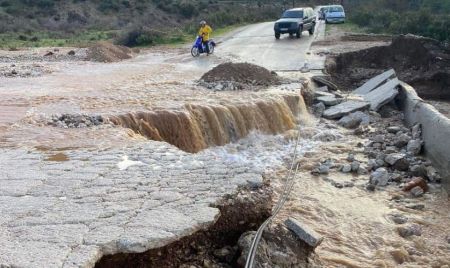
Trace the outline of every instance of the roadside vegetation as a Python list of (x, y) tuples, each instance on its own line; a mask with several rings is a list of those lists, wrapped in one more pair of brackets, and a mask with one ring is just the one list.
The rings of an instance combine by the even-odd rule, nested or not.
[(411, 33), (446, 41), (450, 41), (450, 0), (345, 0), (341, 1), (325, 0), (187, 0), (31, 0), (0, 0), (0, 48), (7, 48), (11, 49), (28, 46), (86, 46), (98, 41), (107, 40), (123, 45), (132, 46), (147, 46), (159, 44), (174, 44), (192, 41), (197, 30), (199, 20), (207, 20), (216, 31), (233, 26), (276, 19), (284, 9), (291, 8), (293, 3), (297, 6), (311, 6), (342, 2), (346, 9), (349, 23), (344, 26), (349, 31), (363, 31), (367, 32), (401, 34)]
[(191, 41), (197, 30), (199, 20), (206, 20), (216, 29), (226, 29), (230, 26), (275, 19), (287, 5), (287, 1), (254, 0), (238, 1), (194, 0), (142, 0), (138, 1), (122, 0), (0, 0), (0, 48), (11, 48), (27, 46), (82, 46), (101, 40), (109, 40), (121, 45), (134, 46), (145, 46), (159, 44), (170, 44)]
[(436, 39), (442, 41), (450, 41), (450, 0), (350, 0), (345, 0), (344, 2), (347, 12), (349, 21), (369, 32), (375, 33), (405, 34), (410, 33)]

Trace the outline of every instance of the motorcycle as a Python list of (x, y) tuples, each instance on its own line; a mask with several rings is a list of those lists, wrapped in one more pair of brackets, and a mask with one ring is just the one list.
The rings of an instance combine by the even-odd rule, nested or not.
[[(204, 53), (206, 53), (206, 48), (202, 41), (202, 37), (200, 36), (198, 36), (191, 50), (191, 53), (193, 57), (197, 57)], [(216, 44), (213, 40), (209, 40), (207, 44), (209, 46), (209, 50), (210, 50), (209, 54), (213, 54), (214, 53), (214, 49), (216, 45)]]

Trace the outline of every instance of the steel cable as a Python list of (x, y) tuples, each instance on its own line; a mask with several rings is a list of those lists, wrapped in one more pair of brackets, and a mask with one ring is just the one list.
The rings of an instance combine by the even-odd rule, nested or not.
[(258, 246), (262, 237), (263, 233), (267, 227), (278, 214), (281, 210), (289, 197), (295, 182), (295, 178), (298, 173), (299, 165), (297, 162), (298, 151), (297, 151), (300, 139), (300, 126), (298, 132), (296, 143), (294, 149), (292, 160), (289, 171), (286, 177), (285, 182), (283, 189), (282, 194), (275, 207), (272, 214), (259, 228), (256, 233), (251, 246), (248, 254), (246, 263), (245, 268), (252, 268), (254, 267)]

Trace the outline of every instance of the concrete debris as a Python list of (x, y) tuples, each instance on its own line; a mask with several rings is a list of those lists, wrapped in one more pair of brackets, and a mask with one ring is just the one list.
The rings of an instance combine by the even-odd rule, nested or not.
[(352, 170), (352, 166), (349, 164), (345, 164), (344, 166), (343, 164), (341, 171), (344, 173), (350, 173)]
[(419, 155), (421, 153), (423, 144), (423, 141), (417, 139), (415, 140), (410, 140), (407, 145), (407, 152), (411, 153), (413, 155)]
[(412, 129), (412, 135), (413, 139), (421, 139), (422, 135), (422, 128), (421, 124), (415, 124)]
[(328, 109), (323, 113), (323, 117), (324, 117), (328, 119), (339, 119), (346, 115), (350, 114), (350, 113), (363, 110), (369, 107), (370, 103), (363, 101), (358, 101), (350, 100), (352, 101), (347, 101), (339, 104)]
[(313, 76), (312, 79), (315, 82), (321, 85), (327, 86), (328, 88), (334, 91), (335, 91), (339, 90), (338, 86), (332, 82), (329, 76)]
[(319, 92), (329, 92), (329, 90), (327, 86), (323, 86), (323, 87), (318, 88), (314, 91)]
[(360, 168), (360, 162), (356, 161), (353, 161), (351, 164), (351, 171), (354, 172), (358, 172)]
[(317, 98), (326, 96), (331, 97), (335, 97), (336, 95), (332, 93), (324, 91), (317, 90), (314, 92), (314, 96), (317, 100)]
[(352, 93), (358, 95), (364, 95), (369, 93), (378, 87), (382, 84), (388, 79), (396, 75), (394, 70), (392, 69), (391, 69), (369, 80), (364, 84), (360, 87), (353, 91)]
[(410, 167), (410, 171), (413, 176), (418, 177), (426, 177), (427, 175), (427, 167), (425, 165), (421, 164), (417, 164)]
[(396, 169), (401, 171), (405, 171), (409, 169), (409, 162), (406, 158), (406, 155), (401, 153), (395, 153), (387, 155), (384, 161), (395, 168)]
[(347, 160), (347, 161), (351, 162), (355, 161), (355, 155), (351, 153), (349, 155), (348, 153)]
[(322, 237), (317, 233), (304, 224), (292, 218), (290, 218), (285, 221), (285, 223), (288, 229), (295, 233), (299, 239), (300, 239), (312, 247), (315, 248), (321, 244), (323, 240), (323, 237)]
[(102, 116), (98, 115), (76, 114), (64, 114), (60, 115), (53, 115), (51, 119), (48, 123), (50, 125), (61, 128), (84, 128), (88, 127), (97, 126), (103, 124), (105, 121)]
[(241, 90), (252, 89), (254, 88), (248, 85), (249, 84), (244, 84), (239, 82), (231, 81), (220, 81), (206, 82), (203, 80), (198, 81), (198, 85), (214, 91), (234, 91)]
[(323, 114), (326, 109), (326, 107), (324, 103), (322, 102), (318, 102), (320, 103), (315, 104), (312, 106), (313, 114), (318, 117), (322, 117)]
[(381, 186), (386, 186), (388, 183), (389, 179), (389, 175), (388, 171), (384, 168), (378, 168), (376, 171), (372, 172), (371, 176), (370, 177), (370, 182), (372, 185)]
[(407, 145), (411, 139), (411, 137), (406, 134), (399, 132), (400, 135), (397, 136), (394, 142), (394, 145), (399, 148), (403, 148), (403, 147), (407, 146)]
[(342, 102), (342, 99), (338, 98), (337, 98), (334, 96), (322, 96), (317, 98), (317, 101), (324, 103), (327, 106), (333, 106), (338, 104)]
[(358, 174), (361, 175), (365, 175), (369, 173), (369, 172), (368, 168), (361, 165), (360, 166), (357, 171)]
[(364, 100), (370, 103), (370, 108), (374, 111), (378, 111), (381, 107), (390, 102), (397, 96), (399, 92), (397, 87), (400, 85), (400, 81), (396, 78), (394, 78), (378, 88), (369, 93), (365, 95), (364, 96)]
[(398, 126), (391, 126), (386, 129), (388, 132), (389, 133), (396, 134), (402, 130), (402, 128)]
[(363, 112), (359, 111), (357, 111), (341, 118), (338, 122), (338, 124), (344, 127), (349, 129), (353, 129), (358, 128), (360, 124), (365, 125), (369, 125), (371, 120), (369, 115)]
[(426, 177), (432, 182), (439, 182), (441, 181), (441, 177), (437, 170), (432, 166), (428, 166), (427, 168), (426, 166)]
[(328, 174), (330, 170), (330, 167), (328, 165), (322, 164), (321, 164), (318, 169), (320, 175), (321, 174)]

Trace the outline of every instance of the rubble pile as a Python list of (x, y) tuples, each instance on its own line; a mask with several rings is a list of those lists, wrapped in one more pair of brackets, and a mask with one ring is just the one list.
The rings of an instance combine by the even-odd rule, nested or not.
[(102, 116), (98, 115), (78, 114), (64, 114), (60, 115), (52, 115), (52, 119), (47, 124), (55, 127), (64, 128), (83, 128), (101, 125), (105, 121)]
[(130, 48), (123, 46), (116, 45), (106, 42), (98, 42), (98, 43), (88, 48), (87, 55), (87, 59), (91, 61), (102, 62), (106, 63), (117, 62), (123, 60), (132, 58), (134, 52)]
[(432, 39), (408, 34), (393, 37), (391, 45), (385, 46), (379, 46), (347, 53), (343, 53), (335, 57), (329, 57), (327, 60), (327, 72), (331, 74), (334, 81), (342, 87), (347, 88), (357, 85), (362, 81), (364, 81), (388, 68), (394, 68), (398, 74), (399, 78), (414, 87), (422, 98), (429, 99), (450, 99), (449, 85), (450, 81), (450, 49), (448, 45)]
[[(338, 165), (329, 160), (318, 164), (312, 173), (318, 175), (327, 175), (331, 169), (337, 169), (344, 173), (366, 174), (370, 176), (366, 189), (371, 191), (392, 184), (398, 184), (402, 189), (413, 197), (421, 197), (428, 189), (428, 183), (441, 183), (441, 177), (430, 161), (422, 156), (424, 142), (422, 138), (422, 132), (421, 125), (417, 124), (411, 128), (404, 127), (402, 123), (403, 113), (397, 110), (394, 100), (397, 95), (400, 82), (395, 76), (395, 70), (389, 70), (371, 79), (350, 94), (344, 94), (339, 91), (330, 91), (326, 86), (315, 92), (315, 103), (312, 108), (314, 114), (319, 117), (338, 120), (338, 125), (353, 130), (354, 134), (368, 140), (367, 144), (361, 144), (368, 159), (366, 163), (357, 160), (353, 154), (347, 156), (348, 164)], [(336, 188), (352, 187), (353, 185), (331, 182)]]
[(20, 64), (16, 63), (18, 64), (4, 64), (0, 65), (0, 77), (14, 78), (19, 77), (25, 78), (26, 77), (37, 77), (41, 76), (45, 74), (49, 74), (53, 72), (52, 68), (43, 65), (38, 63), (28, 64)]
[(312, 106), (314, 114), (329, 119), (341, 119), (340, 124), (352, 128), (357, 128), (361, 122), (370, 123), (368, 119), (361, 113), (355, 113), (359, 111), (368, 111), (377, 112), (384, 106), (392, 102), (399, 93), (398, 89), (400, 82), (395, 76), (395, 70), (389, 70), (373, 78), (366, 82), (366, 83), (349, 94), (345, 94), (339, 90), (331, 91), (325, 86), (315, 93), (316, 104)]
[(280, 80), (276, 73), (270, 71), (260, 66), (248, 63), (235, 63), (227, 62), (229, 63), (224, 63), (217, 66), (202, 76), (198, 83), (199, 85), (216, 91), (233, 90), (243, 90), (256, 89), (262, 87), (267, 87), (271, 85), (275, 85), (280, 84)]

